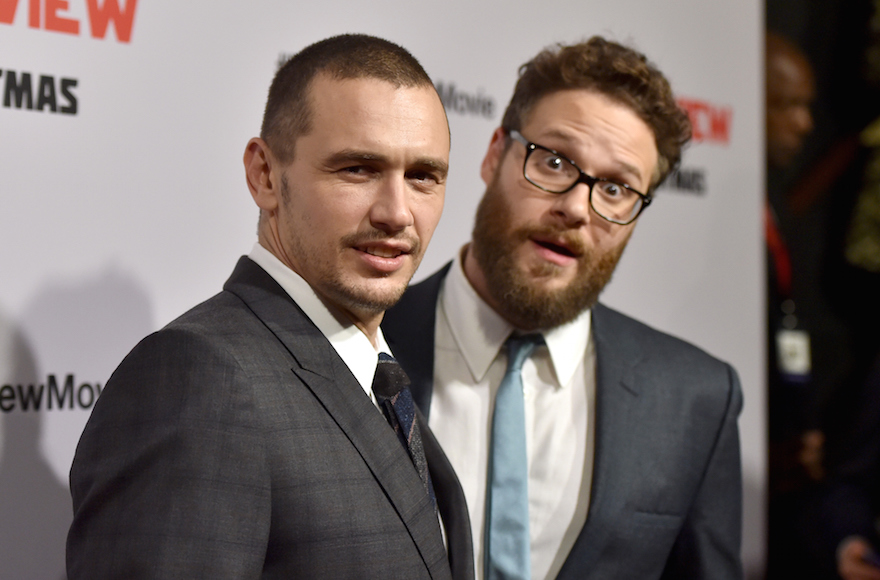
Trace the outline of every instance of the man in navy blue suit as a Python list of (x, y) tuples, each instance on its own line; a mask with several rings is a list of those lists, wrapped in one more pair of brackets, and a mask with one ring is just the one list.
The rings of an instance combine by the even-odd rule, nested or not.
[[(583, 43), (546, 50), (521, 67), (519, 80), (500, 127), (494, 131), (480, 171), (487, 188), (477, 211), (472, 239), (442, 271), (408, 290), (401, 302), (388, 312), (382, 326), (390, 346), (412, 380), (414, 394), (463, 484), (471, 518), (478, 578), (698, 578), (729, 579), (741, 577), (741, 475), (737, 421), (743, 400), (735, 370), (691, 345), (657, 331), (597, 303), (598, 296), (610, 278), (639, 217), (653, 200), (653, 192), (678, 163), (691, 131), (687, 116), (676, 104), (667, 80), (641, 53), (597, 37)], [(519, 433), (525, 439), (518, 483), (490, 485), (501, 465), (492, 435), (500, 411), (494, 405), (508, 365), (508, 338), (540, 334), (522, 366)], [(491, 506), (515, 487), (526, 490), (517, 500), (526, 513), (519, 524), (497, 519)], [(502, 565), (487, 529), (501, 542), (522, 546)]]

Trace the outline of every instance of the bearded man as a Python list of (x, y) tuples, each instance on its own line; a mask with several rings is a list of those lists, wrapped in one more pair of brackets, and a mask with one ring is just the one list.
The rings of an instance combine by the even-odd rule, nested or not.
[(476, 215), (472, 239), (443, 270), (409, 290), (383, 321), (384, 336), (412, 380), (414, 395), (461, 480), (470, 511), (478, 578), (701, 578), (741, 578), (741, 474), (737, 420), (743, 401), (735, 370), (693, 346), (659, 332), (597, 303), (643, 210), (653, 201), (653, 191), (679, 163), (682, 145), (691, 138), (688, 118), (675, 103), (668, 81), (644, 56), (632, 49), (595, 37), (584, 43), (547, 49), (521, 67), (516, 89), (500, 126), (493, 134), (480, 171), (487, 188)]

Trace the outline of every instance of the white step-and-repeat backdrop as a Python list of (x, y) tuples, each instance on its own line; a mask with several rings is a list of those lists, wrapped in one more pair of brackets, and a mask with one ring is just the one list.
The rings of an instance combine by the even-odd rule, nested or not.
[(344, 32), (367, 32), (399, 42), (419, 58), (440, 89), (447, 106), (452, 133), (451, 172), (444, 215), (418, 278), (441, 266), (467, 238), (482, 187), (477, 168), (515, 82), (517, 67), (544, 46), (600, 34), (642, 49), (666, 73), (695, 123), (695, 141), (686, 151), (683, 165), (642, 218), (604, 301), (637, 317), (696, 343), (738, 367), (747, 400), (741, 422), (746, 499), (744, 557), (751, 577), (761, 569), (764, 549), (765, 430), (761, 210), (763, 185), (762, 78), (762, 4), (756, 0), (736, 3), (566, 0), (544, 4), (521, 0), (431, 3), (399, 0), (297, 2), (277, 0), (178, 2), (171, 0), (1, 0), (0, 5), (0, 435), (0, 578), (56, 580), (64, 576), (64, 542), (71, 515), (67, 476), (77, 440), (103, 384), (123, 356), (139, 339), (218, 290), (238, 259), (254, 242), (258, 214), (245, 186), (241, 159), (246, 141), (258, 133), (265, 96), (278, 60), (321, 38)]

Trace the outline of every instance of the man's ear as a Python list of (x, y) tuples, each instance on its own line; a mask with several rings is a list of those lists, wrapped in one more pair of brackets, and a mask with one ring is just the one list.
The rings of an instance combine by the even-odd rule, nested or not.
[(248, 188), (256, 204), (261, 210), (274, 211), (278, 206), (281, 195), (280, 166), (265, 141), (255, 137), (248, 142), (243, 158)]
[(481, 176), (486, 185), (490, 184), (503, 158), (507, 144), (507, 133), (503, 128), (499, 127), (493, 132), (489, 146), (481, 165)]

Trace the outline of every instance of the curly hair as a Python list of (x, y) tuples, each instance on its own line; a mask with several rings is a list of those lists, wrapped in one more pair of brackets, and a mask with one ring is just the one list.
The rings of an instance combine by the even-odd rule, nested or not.
[(519, 130), (532, 109), (542, 97), (558, 91), (572, 89), (586, 89), (600, 93), (632, 109), (653, 131), (658, 152), (658, 163), (651, 181), (651, 192), (680, 164), (682, 147), (691, 139), (691, 125), (687, 114), (677, 104), (667, 79), (644, 55), (632, 49), (595, 35), (585, 42), (567, 46), (560, 44), (543, 50), (531, 60), (521, 66), (514, 93), (502, 119), (502, 126), (507, 130)]

